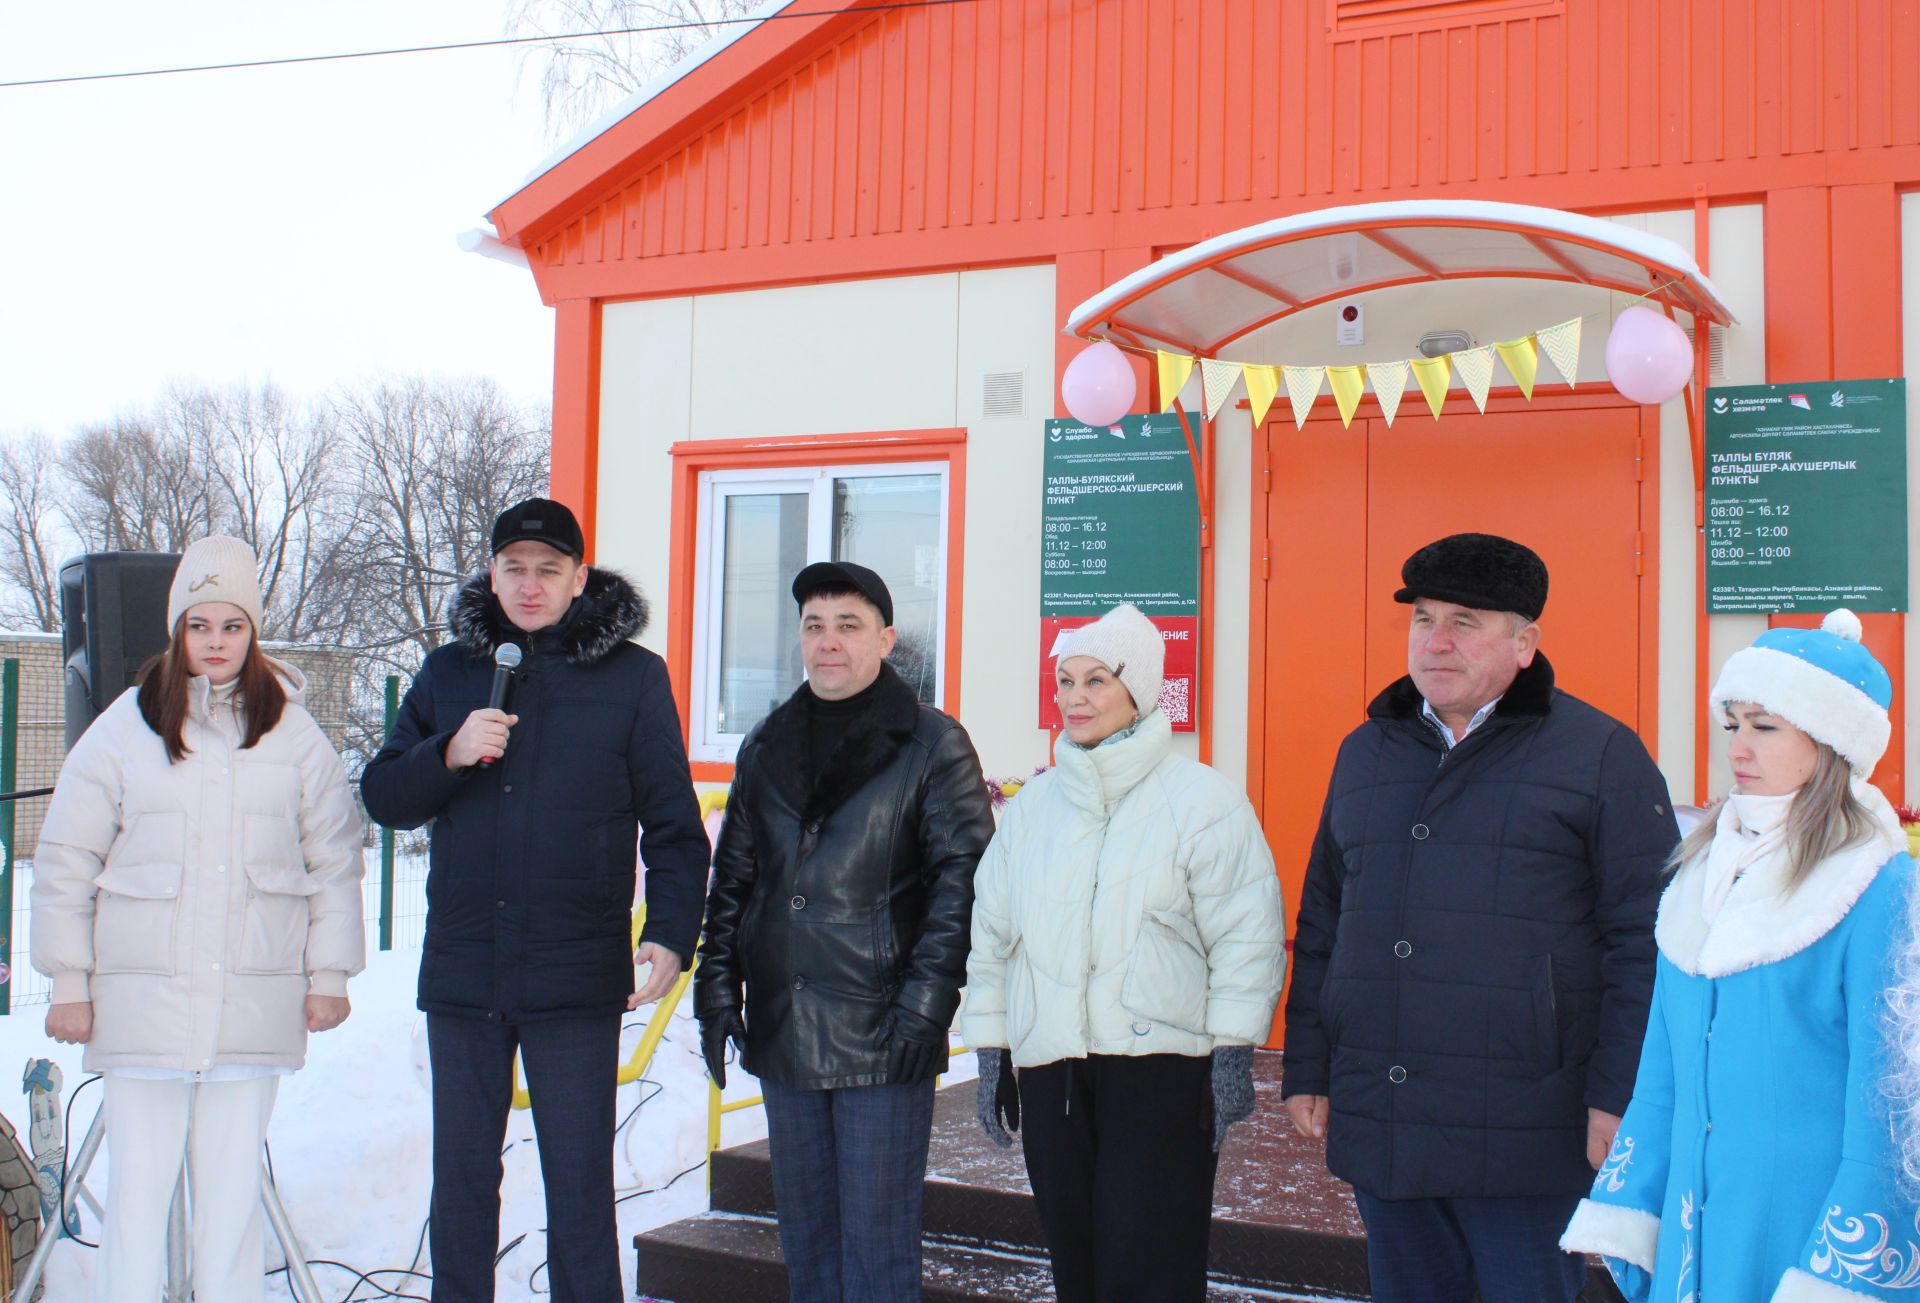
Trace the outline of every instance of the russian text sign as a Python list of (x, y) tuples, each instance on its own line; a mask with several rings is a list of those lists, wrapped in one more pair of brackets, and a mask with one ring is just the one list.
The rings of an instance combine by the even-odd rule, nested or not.
[(1166, 683), (1159, 703), (1176, 731), (1193, 731), (1197, 684), (1199, 592), (1199, 515), (1192, 463), (1177, 414), (1130, 415), (1113, 427), (1091, 427), (1065, 418), (1046, 421), (1043, 478), (1041, 581), (1041, 727), (1058, 730), (1062, 723), (1052, 700), (1053, 648), (1063, 631), (1089, 622), (1121, 602), (1134, 602), (1160, 629), (1167, 648)]
[(1842, 605), (1861, 613), (1908, 610), (1905, 380), (1893, 379), (1724, 387), (1707, 390), (1705, 430), (1706, 598), (1708, 613), (1823, 612)]

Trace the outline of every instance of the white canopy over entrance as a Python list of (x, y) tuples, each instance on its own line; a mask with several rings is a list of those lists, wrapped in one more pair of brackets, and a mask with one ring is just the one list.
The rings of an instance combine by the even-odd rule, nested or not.
[(1684, 250), (1665, 239), (1593, 217), (1542, 207), (1483, 201), (1421, 200), (1346, 206), (1298, 214), (1226, 233), (1159, 260), (1086, 300), (1070, 315), (1066, 332), (1084, 338), (1107, 337), (1140, 346), (1214, 357), (1227, 345), (1288, 315), (1329, 301), (1394, 286), (1461, 279), (1514, 278), (1580, 283), (1648, 298), (1651, 302), (1725, 326), (1734, 318), (1716, 289)]

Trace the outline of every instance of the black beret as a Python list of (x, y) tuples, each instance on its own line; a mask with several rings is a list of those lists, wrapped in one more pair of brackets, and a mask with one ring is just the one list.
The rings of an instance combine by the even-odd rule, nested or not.
[(1395, 601), (1408, 604), (1425, 597), (1481, 610), (1516, 612), (1532, 621), (1541, 615), (1548, 595), (1548, 569), (1534, 551), (1512, 540), (1490, 534), (1462, 533), (1442, 538), (1419, 549), (1403, 564), (1401, 575), (1404, 586), (1395, 593)]

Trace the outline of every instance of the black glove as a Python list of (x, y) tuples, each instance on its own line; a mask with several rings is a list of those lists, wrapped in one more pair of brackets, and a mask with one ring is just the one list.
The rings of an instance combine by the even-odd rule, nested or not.
[(724, 1089), (726, 1082), (727, 1041), (731, 1040), (737, 1050), (744, 1052), (745, 1028), (739, 1008), (726, 1008), (699, 1019), (702, 1054), (711, 1078), (717, 1087)]
[(1002, 1148), (1011, 1147), (1013, 1133), (1020, 1129), (1020, 1105), (1017, 1081), (1006, 1050), (998, 1048), (977, 1049), (978, 1077), (976, 1115), (980, 1126), (987, 1136)]
[(888, 1079), (894, 1083), (913, 1083), (934, 1075), (947, 1049), (947, 1030), (914, 1011), (896, 1006), (889, 1011), (883, 1033), (883, 1044), (888, 1050)]
[(1216, 1047), (1212, 1052), (1210, 1076), (1212, 1102), (1211, 1117), (1211, 1137), (1213, 1151), (1218, 1152), (1230, 1127), (1252, 1114), (1255, 1102), (1253, 1079), (1253, 1047), (1246, 1045)]

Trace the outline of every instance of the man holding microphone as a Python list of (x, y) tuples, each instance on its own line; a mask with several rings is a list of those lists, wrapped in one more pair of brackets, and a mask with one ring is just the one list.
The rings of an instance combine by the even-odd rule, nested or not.
[[(432, 821), (427, 920), (417, 1003), (427, 1015), (434, 1115), (431, 1244), (435, 1303), (485, 1303), (494, 1297), (502, 1149), (516, 1049), (524, 1062), (546, 1188), (549, 1266), (554, 1303), (617, 1303), (621, 1298), (611, 1161), (621, 1015), (663, 995), (689, 961), (700, 927), (709, 856), (666, 669), (659, 657), (629, 641), (647, 623), (646, 601), (624, 577), (584, 564), (582, 531), (565, 505), (535, 497), (506, 510), (493, 525), (491, 566), (465, 583), (449, 606), (452, 641), (431, 652), (407, 693), (391, 734), (361, 778), (368, 814), (386, 826), (407, 830)], [(646, 863), (647, 918), (637, 951), (628, 952), (638, 841)], [(490, 705), (499, 665), (508, 667), (505, 702)], [(634, 967), (649, 966), (645, 985), (634, 991)]]

